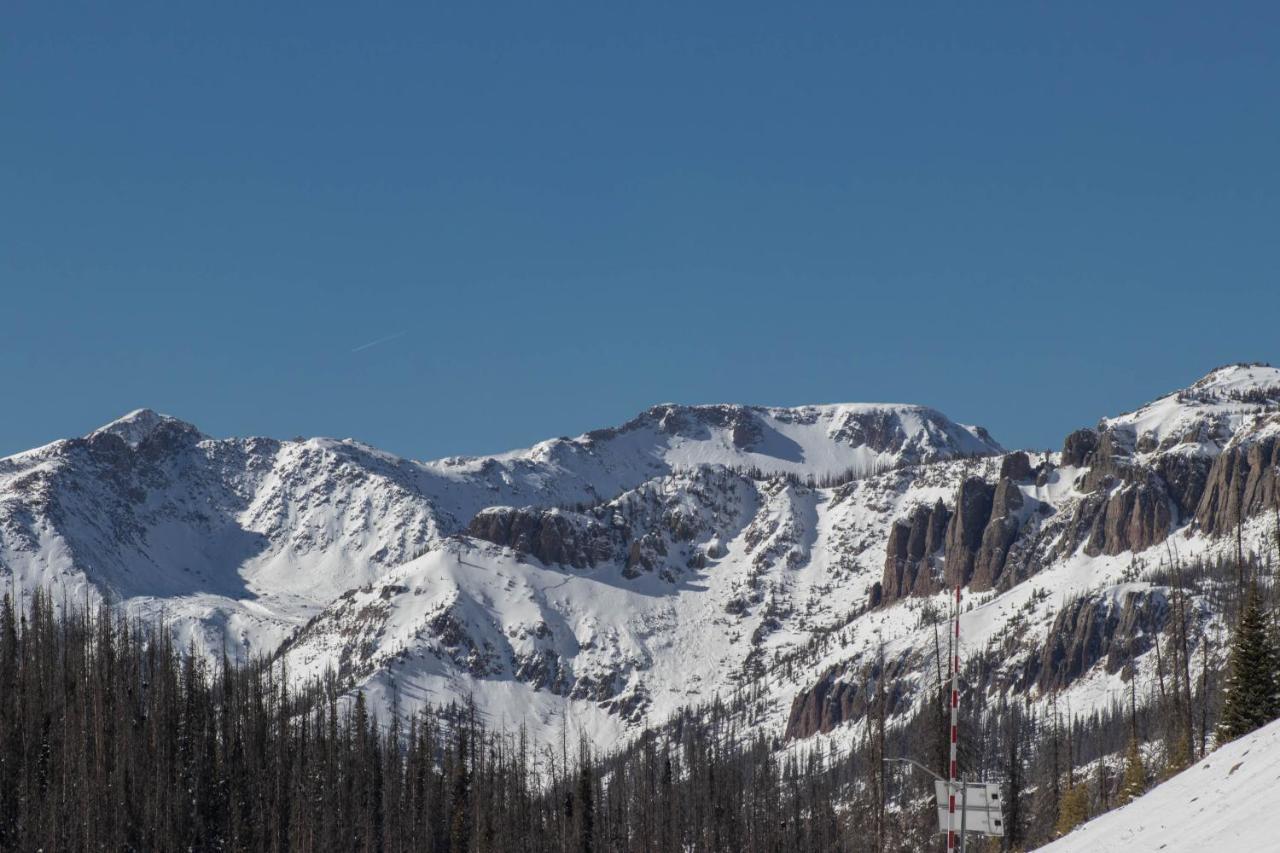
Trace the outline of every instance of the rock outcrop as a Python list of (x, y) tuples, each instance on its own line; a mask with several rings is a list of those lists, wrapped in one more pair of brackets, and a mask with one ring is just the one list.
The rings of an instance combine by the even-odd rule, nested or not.
[(581, 569), (593, 567), (598, 563), (609, 559), (614, 552), (616, 544), (609, 531), (593, 518), (556, 509), (493, 507), (481, 511), (472, 520), (467, 529), (468, 535), (511, 548), (518, 552), (529, 554), (544, 563), (566, 565)]
[(999, 475), (1001, 479), (1007, 478), (1018, 481), (1029, 481), (1035, 476), (1028, 455), (1022, 451), (1016, 451), (1005, 456), (1002, 461)]
[(1023, 671), (1020, 689), (1036, 686), (1043, 694), (1063, 689), (1104, 659), (1107, 673), (1117, 673), (1139, 655), (1149, 650), (1168, 619), (1170, 606), (1162, 590), (1155, 590), (1124, 593), (1119, 599), (1107, 593), (1090, 595), (1073, 601), (1059, 611), (1040, 653), (1029, 658)]
[[(1076, 506), (1075, 514), (1059, 547), (1059, 554), (1071, 553), (1082, 544), (1090, 556), (1119, 554), (1128, 551), (1141, 551), (1163, 540), (1178, 520), (1180, 509), (1196, 498), (1203, 487), (1200, 472), (1204, 464), (1193, 457), (1170, 455), (1157, 459), (1154, 470), (1136, 460), (1128, 433), (1108, 429), (1098, 433), (1083, 430), (1070, 434), (1064, 447), (1064, 461), (1069, 454), (1073, 463), (1085, 465), (1086, 470), (1076, 478), (1076, 486), (1088, 495)], [(1177, 485), (1171, 490), (1161, 472), (1166, 473)], [(1080, 453), (1091, 444), (1092, 448), (1081, 459)]]
[(1061, 458), (1061, 464), (1068, 467), (1084, 465), (1086, 460), (1098, 445), (1098, 433), (1094, 430), (1085, 428), (1077, 430), (1069, 434), (1065, 440)]
[(1085, 549), (1090, 556), (1119, 554), (1128, 551), (1142, 551), (1164, 540), (1171, 528), (1173, 519), (1169, 501), (1161, 481), (1153, 477), (1147, 482), (1121, 487), (1106, 496), (1093, 519)]
[(1109, 430), (1102, 432), (1093, 451), (1086, 456), (1084, 463), (1089, 469), (1077, 479), (1077, 485), (1083, 492), (1091, 492), (1101, 489), (1109, 489), (1117, 482), (1131, 483), (1142, 479), (1145, 472), (1134, 460), (1125, 435)]
[(944, 573), (947, 586), (967, 585), (972, 575), (977, 554), (982, 544), (983, 536), (991, 516), (995, 487), (981, 478), (971, 477), (962, 482), (957, 494), (956, 508), (949, 522), (945, 537), (945, 566)]
[(1158, 456), (1154, 465), (1155, 472), (1164, 483), (1169, 496), (1173, 501), (1177, 510), (1179, 522), (1188, 520), (1196, 513), (1208, 482), (1213, 462), (1207, 456), (1174, 453)]
[(997, 486), (992, 501), (992, 509), (974, 560), (970, 584), (973, 591), (983, 591), (993, 588), (1001, 576), (1006, 564), (1010, 548), (1016, 539), (1020, 529), (1019, 512), (1024, 507), (1024, 498), (1016, 482), (1008, 478), (1002, 478)]
[(865, 716), (877, 698), (877, 680), (882, 677), (886, 679), (885, 685), (886, 713), (891, 716), (905, 709), (911, 699), (904, 685), (903, 675), (909, 670), (910, 656), (904, 655), (892, 660), (886, 660), (882, 669), (879, 663), (873, 662), (861, 672), (855, 672), (850, 665), (839, 665), (824, 672), (813, 685), (800, 692), (793, 700), (784, 734), (785, 739), (798, 739), (830, 731), (842, 723), (858, 720)]
[(1196, 521), (1200, 529), (1212, 534), (1221, 534), (1233, 530), (1241, 520), (1259, 512), (1280, 507), (1280, 435), (1272, 434), (1258, 440), (1229, 447), (1216, 458), (1208, 474), (1202, 497), (1196, 510)]
[(940, 584), (933, 571), (934, 561), (941, 556), (950, 512), (939, 498), (932, 508), (925, 505), (917, 506), (906, 519), (896, 520), (890, 530), (880, 594), (872, 606), (893, 601), (909, 595), (926, 595), (937, 591)]

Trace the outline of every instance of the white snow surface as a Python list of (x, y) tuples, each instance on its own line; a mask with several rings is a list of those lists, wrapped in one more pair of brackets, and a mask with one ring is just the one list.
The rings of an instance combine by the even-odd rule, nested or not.
[(1218, 368), (1187, 388), (1164, 396), (1132, 412), (1103, 420), (1100, 425), (1127, 436), (1131, 446), (1146, 456), (1156, 450), (1215, 456), (1231, 436), (1239, 432), (1244, 424), (1275, 409), (1260, 402), (1260, 398), (1280, 403), (1280, 369), (1265, 365), (1240, 364)]
[(144, 408), (134, 410), (119, 418), (93, 431), (89, 436), (109, 434), (118, 436), (133, 448), (150, 436), (161, 426), (167, 424), (181, 424), (178, 419)]
[(1193, 853), (1280, 850), (1277, 840), (1277, 813), (1280, 809), (1280, 720), (1211, 752), (1202, 760), (1129, 803), (1085, 823), (1066, 836), (1039, 849), (1047, 853)]

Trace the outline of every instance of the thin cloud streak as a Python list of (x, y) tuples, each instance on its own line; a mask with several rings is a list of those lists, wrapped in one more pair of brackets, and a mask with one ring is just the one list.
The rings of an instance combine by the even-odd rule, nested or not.
[(358, 346), (351, 350), (352, 353), (356, 353), (401, 337), (407, 334), (407, 330), (395, 333)]

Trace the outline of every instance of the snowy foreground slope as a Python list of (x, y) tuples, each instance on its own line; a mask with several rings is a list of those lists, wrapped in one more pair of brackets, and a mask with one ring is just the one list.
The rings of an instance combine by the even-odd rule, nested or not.
[[(553, 741), (568, 730), (608, 746), (691, 705), (750, 695), (747, 723), (791, 741), (853, 737), (865, 714), (867, 669), (882, 651), (894, 681), (892, 714), (906, 713), (928, 699), (935, 621), (955, 583), (965, 587), (964, 654), (992, 656), (988, 689), (1041, 701), (1054, 692), (1084, 712), (1126, 693), (1131, 677), (1150, 695), (1153, 639), (1168, 619), (1168, 591), (1151, 572), (1175, 552), (1182, 559), (1233, 555), (1237, 526), (1246, 549), (1261, 548), (1280, 500), (1280, 369), (1239, 365), (1217, 369), (1187, 388), (1067, 436), (1060, 452), (1006, 452), (982, 428), (962, 426), (921, 405), (858, 404), (780, 408), (658, 405), (622, 425), (495, 456), (419, 462), (395, 457), (353, 440), (211, 439), (189, 424), (142, 409), (91, 434), (0, 459), (0, 576), (26, 595), (39, 585), (76, 601), (102, 598), (131, 613), (162, 618), (209, 655), (273, 654), (296, 680), (334, 669), (384, 712), (472, 697), (487, 720)], [(1195, 618), (1221, 649), (1212, 602), (1197, 600)]]
[(1262, 851), (1278, 849), (1277, 833), (1280, 805), (1280, 720), (1221, 748), (1125, 806), (1083, 824), (1068, 835), (1040, 849), (1046, 853), (1197, 853), (1201, 851)]

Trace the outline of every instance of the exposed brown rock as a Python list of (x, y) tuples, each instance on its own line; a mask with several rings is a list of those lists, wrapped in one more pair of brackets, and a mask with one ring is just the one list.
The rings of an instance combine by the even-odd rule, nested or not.
[(983, 534), (990, 518), (995, 487), (980, 478), (975, 477), (964, 480), (958, 490), (955, 511), (950, 519), (945, 538), (945, 566), (944, 573), (947, 586), (966, 585), (972, 576), (976, 555), (982, 543)]
[(891, 528), (886, 548), (886, 557), (879, 601), (885, 603), (913, 594), (928, 594), (936, 591), (937, 582), (933, 576), (933, 559), (943, 547), (946, 529), (950, 513), (940, 499), (932, 508), (922, 505), (915, 508), (907, 518), (895, 521)]
[(1210, 459), (1204, 456), (1174, 453), (1159, 455), (1154, 464), (1156, 472), (1165, 483), (1167, 491), (1177, 508), (1179, 520), (1189, 519), (1194, 515), (1200, 503), (1210, 474), (1212, 463)]
[(882, 581), (882, 601), (890, 602), (902, 597), (903, 577), (906, 570), (907, 554), (907, 544), (909, 540), (914, 516), (905, 520), (897, 520), (891, 525), (886, 546), (886, 556)]
[(1078, 483), (1082, 491), (1089, 492), (1101, 489), (1109, 489), (1117, 482), (1133, 483), (1145, 476), (1143, 470), (1134, 464), (1129, 449), (1114, 432), (1107, 431), (1100, 434), (1096, 448), (1084, 459), (1088, 469)]
[(1019, 529), (1018, 511), (1023, 507), (1024, 498), (1015, 481), (1004, 477), (996, 487), (990, 517), (982, 535), (982, 539), (974, 559), (972, 576), (970, 580), (971, 588), (975, 591), (983, 591), (994, 587), (1004, 568), (1010, 547), (1016, 539)]
[[(846, 665), (838, 665), (828, 670), (811, 686), (800, 692), (793, 701), (784, 735), (787, 740), (811, 737), (815, 734), (828, 732), (843, 723), (862, 719), (876, 699), (876, 680), (881, 677), (880, 667), (874, 663), (861, 673), (850, 673)], [(892, 715), (903, 709), (910, 698), (899, 682), (907, 668), (910, 658), (906, 655), (886, 662), (883, 675), (886, 680), (887, 715)]]
[(1174, 519), (1171, 502), (1160, 479), (1151, 474), (1145, 482), (1121, 486), (1110, 492), (1098, 491), (1088, 496), (1078, 505), (1062, 547), (1061, 553), (1070, 552), (1084, 541), (1086, 553), (1093, 557), (1101, 554), (1114, 555), (1129, 551), (1142, 551), (1163, 540), (1171, 530)]
[(501, 507), (490, 507), (478, 513), (468, 526), (467, 534), (534, 556), (543, 563), (568, 565), (577, 568), (594, 567), (598, 561), (608, 559), (614, 547), (607, 530), (594, 519), (553, 509)]
[(1001, 479), (1007, 478), (1018, 481), (1026, 481), (1033, 478), (1033, 470), (1028, 456), (1023, 450), (1008, 454), (1003, 458), (999, 475)]
[[(1123, 487), (1109, 499), (1103, 525), (1095, 528), (1086, 550), (1090, 553), (1118, 554), (1128, 550), (1141, 551), (1161, 541), (1168, 535), (1172, 520), (1169, 504), (1163, 489), (1151, 484)], [(1101, 530), (1101, 541), (1096, 537)]]
[(1064, 442), (1061, 461), (1063, 466), (1079, 466), (1084, 464), (1089, 455), (1097, 447), (1098, 437), (1096, 431), (1087, 428), (1074, 431), (1068, 435)]
[(1243, 446), (1230, 447), (1217, 457), (1210, 470), (1203, 494), (1196, 511), (1196, 521), (1200, 528), (1212, 534), (1220, 534), (1232, 531), (1241, 520), (1264, 510), (1280, 507), (1280, 437), (1272, 435)]
[(1155, 638), (1167, 620), (1169, 609), (1165, 595), (1157, 590), (1125, 593), (1119, 603), (1106, 593), (1090, 595), (1069, 603), (1057, 614), (1040, 655), (1029, 658), (1022, 677), (1022, 689), (1035, 685), (1044, 693), (1063, 689), (1105, 658), (1107, 673), (1115, 673), (1152, 647)]

